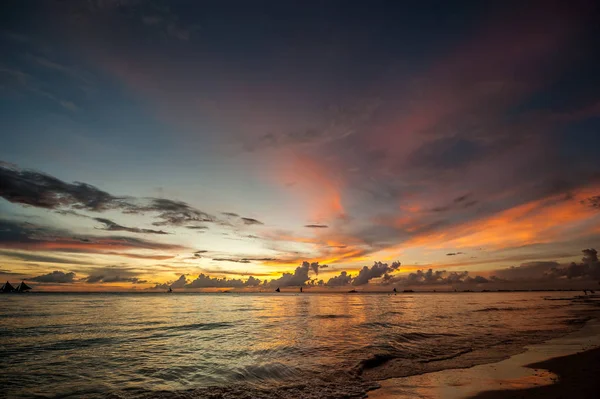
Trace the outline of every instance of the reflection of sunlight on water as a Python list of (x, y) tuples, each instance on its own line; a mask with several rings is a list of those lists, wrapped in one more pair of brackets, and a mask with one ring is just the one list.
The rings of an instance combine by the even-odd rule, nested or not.
[[(475, 343), (482, 346), (508, 338), (520, 332), (550, 331), (569, 317), (566, 308), (559, 307), (535, 310), (550, 305), (537, 294), (354, 294), (231, 294), (97, 294), (8, 296), (0, 304), (0, 313), (3, 317), (2, 343), (6, 360), (0, 384), (30, 396), (38, 394), (60, 394), (85, 387), (86, 394), (111, 392), (117, 389), (141, 387), (156, 390), (184, 389), (216, 385), (225, 386), (236, 381), (265, 388), (284, 381), (313, 382), (315, 375), (325, 378), (336, 373), (355, 370), (362, 361), (380, 354), (406, 359), (410, 367), (403, 372), (411, 373), (413, 363), (457, 353)], [(523, 308), (507, 312), (502, 308)], [(501, 310), (487, 311), (495, 306)]]

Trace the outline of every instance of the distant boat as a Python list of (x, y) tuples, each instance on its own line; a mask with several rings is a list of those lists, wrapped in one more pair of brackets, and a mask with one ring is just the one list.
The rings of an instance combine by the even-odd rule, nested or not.
[(170, 286), (167, 292), (168, 293), (172, 293), (173, 292), (171, 287)]
[(349, 293), (358, 293), (358, 291), (354, 289), (353, 289), (349, 291), (347, 292)]
[(15, 290), (15, 289), (8, 281), (1, 287), (0, 292), (4, 293), (8, 293), (16, 291)]
[(274, 291), (276, 292), (280, 292), (280, 288), (279, 287)]
[(396, 293), (397, 293), (397, 289), (395, 288), (393, 288), (393, 292)]
[(405, 293), (412, 293), (415, 291), (408, 289), (402, 291)]
[(303, 291), (303, 289), (301, 286), (300, 288), (300, 293), (304, 292)]
[(19, 293), (23, 293), (27, 292), (32, 289), (32, 288), (27, 285), (23, 280), (15, 289), (15, 291)]

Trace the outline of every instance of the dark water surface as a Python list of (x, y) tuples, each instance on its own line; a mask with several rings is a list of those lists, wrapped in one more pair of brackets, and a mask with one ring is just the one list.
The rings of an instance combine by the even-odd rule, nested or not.
[(0, 296), (0, 385), (8, 397), (158, 397), (176, 394), (180, 397), (299, 397), (363, 397), (378, 379), (414, 374), (447, 367), (459, 367), (494, 360), (526, 345), (568, 332), (585, 320), (586, 304), (578, 301), (544, 299), (574, 296), (567, 293), (417, 293), (392, 296), (379, 294), (35, 294)]

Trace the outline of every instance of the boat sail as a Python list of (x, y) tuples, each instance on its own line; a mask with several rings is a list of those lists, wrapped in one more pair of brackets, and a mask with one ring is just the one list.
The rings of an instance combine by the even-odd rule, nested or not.
[(7, 281), (5, 284), (4, 283), (0, 289), (0, 292), (5, 293), (13, 292), (16, 289)]
[(19, 285), (15, 288), (16, 292), (20, 292), (21, 293), (26, 292), (32, 289), (32, 288), (27, 285), (23, 280)]

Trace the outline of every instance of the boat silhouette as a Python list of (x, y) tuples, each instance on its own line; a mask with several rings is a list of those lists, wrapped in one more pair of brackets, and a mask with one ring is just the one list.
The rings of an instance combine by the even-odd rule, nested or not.
[(33, 289), (29, 286), (23, 281), (16, 286), (18, 287), (14, 287), (7, 281), (0, 289), (1, 294), (2, 293), (14, 293), (12, 292), (21, 293), (25, 293)]
[(15, 289), (8, 281), (1, 287), (0, 292), (4, 293), (8, 293), (16, 291), (15, 290)]

